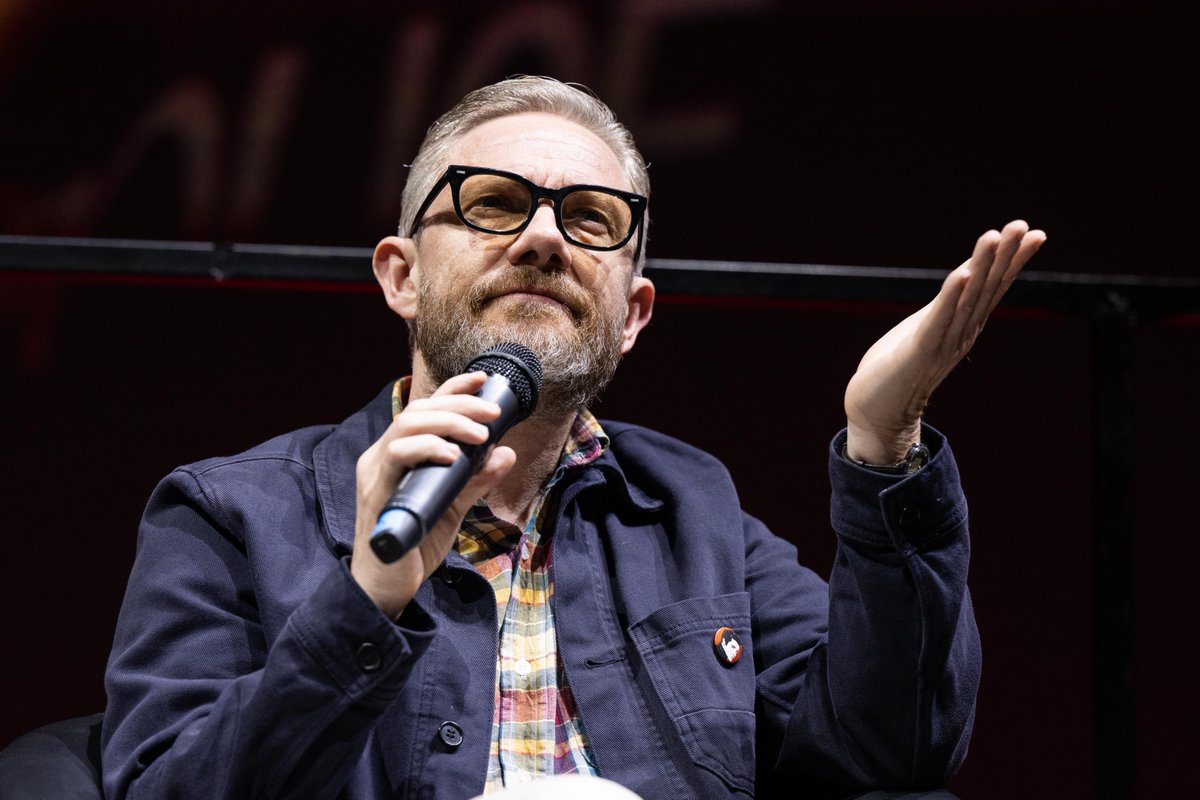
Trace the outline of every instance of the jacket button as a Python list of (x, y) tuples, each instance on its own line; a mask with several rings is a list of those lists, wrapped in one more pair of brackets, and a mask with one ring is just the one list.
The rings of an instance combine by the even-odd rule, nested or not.
[(370, 642), (365, 642), (360, 644), (355, 654), (356, 662), (361, 669), (366, 672), (372, 672), (378, 670), (382, 664), (382, 655), (378, 646)]
[(463, 742), (463, 731), (457, 722), (450, 721), (446, 721), (441, 724), (438, 733), (440, 738), (444, 744), (451, 748), (457, 748)]
[(453, 586), (459, 582), (462, 576), (459, 570), (449, 568), (444, 563), (435, 570), (435, 575), (446, 585)]
[(906, 530), (910, 530), (914, 528), (919, 524), (922, 514), (920, 507), (915, 505), (910, 505), (903, 508), (900, 514), (899, 521), (902, 528)]

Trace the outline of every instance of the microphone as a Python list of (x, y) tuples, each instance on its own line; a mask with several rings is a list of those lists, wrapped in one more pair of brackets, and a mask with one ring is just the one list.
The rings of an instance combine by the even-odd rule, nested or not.
[(541, 365), (535, 353), (520, 343), (507, 342), (496, 345), (474, 357), (463, 372), (485, 371), (489, 376), (477, 395), (500, 405), (501, 414), (488, 424), (488, 439), (482, 444), (459, 444), (462, 453), (449, 465), (427, 463), (416, 466), (405, 475), (381, 512), (370, 539), (370, 547), (384, 564), (393, 562), (418, 545), (431, 527), (442, 515), (478, 468), (487, 452), (512, 426), (528, 417), (537, 405), (542, 374)]

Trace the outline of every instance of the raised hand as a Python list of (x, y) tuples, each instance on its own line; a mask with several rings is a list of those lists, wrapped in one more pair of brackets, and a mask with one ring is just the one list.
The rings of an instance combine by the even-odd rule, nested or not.
[(971, 257), (948, 275), (935, 299), (889, 331), (867, 351), (847, 387), (844, 400), (848, 428), (847, 455), (854, 459), (881, 465), (899, 463), (919, 437), (920, 417), (934, 390), (968, 352), (997, 304), (1016, 276), (1047, 238), (1041, 230), (1031, 230), (1024, 221), (1009, 222), (1000, 232), (991, 230), (979, 237)]

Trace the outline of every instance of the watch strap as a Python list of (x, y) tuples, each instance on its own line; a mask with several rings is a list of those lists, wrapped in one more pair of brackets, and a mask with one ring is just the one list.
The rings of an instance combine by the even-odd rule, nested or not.
[(919, 440), (910, 447), (903, 460), (895, 464), (887, 465), (877, 465), (849, 457), (846, 451), (846, 444), (842, 445), (842, 455), (851, 462), (870, 470), (887, 474), (904, 475), (915, 473), (931, 460), (932, 454), (928, 446)]

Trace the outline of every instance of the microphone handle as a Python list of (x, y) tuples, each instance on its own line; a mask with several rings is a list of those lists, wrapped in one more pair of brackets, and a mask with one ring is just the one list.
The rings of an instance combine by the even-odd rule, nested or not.
[(480, 465), (493, 444), (501, 438), (519, 416), (519, 403), (506, 378), (498, 374), (491, 374), (477, 395), (497, 403), (501, 410), (500, 416), (488, 423), (488, 440), (481, 444), (458, 444), (462, 453), (450, 464), (424, 463), (413, 468), (404, 476), (381, 512), (370, 539), (371, 548), (384, 564), (393, 562), (420, 544), (432, 524), (436, 522), (454, 500)]
[(478, 466), (476, 455), (484, 453), (485, 445), (459, 445), (463, 453), (449, 465), (427, 463), (415, 467), (406, 474), (382, 511), (369, 543), (377, 556), (385, 563), (393, 562), (418, 545), (427, 533), (426, 524), (421, 509), (446, 509)]

